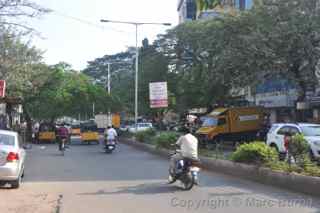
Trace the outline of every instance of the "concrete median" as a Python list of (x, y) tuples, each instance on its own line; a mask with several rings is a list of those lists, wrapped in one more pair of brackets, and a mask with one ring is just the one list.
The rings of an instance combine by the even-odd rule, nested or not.
[[(233, 161), (215, 159), (204, 157), (200, 157), (202, 164), (203, 169), (211, 171), (218, 172), (236, 177), (242, 178), (248, 180), (250, 180), (264, 184), (282, 188), (297, 192), (303, 193), (316, 196), (320, 196), (320, 177), (305, 176), (300, 174), (272, 171), (271, 169), (254, 165), (250, 165), (239, 163), (231, 162)], [(149, 144), (140, 143), (133, 140), (124, 139), (120, 142), (132, 146), (140, 150), (148, 152), (167, 158), (169, 158), (170, 153), (168, 150), (158, 149), (154, 146)]]

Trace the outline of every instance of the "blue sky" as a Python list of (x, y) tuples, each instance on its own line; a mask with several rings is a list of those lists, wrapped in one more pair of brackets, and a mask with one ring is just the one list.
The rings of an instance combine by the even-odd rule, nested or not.
[[(40, 18), (32, 20), (31, 24), (35, 29), (41, 33), (41, 37), (37, 37), (33, 38), (33, 44), (39, 48), (45, 51), (44, 58), (45, 62), (49, 64), (54, 64), (63, 61), (70, 63), (74, 68), (79, 70), (85, 68), (88, 60), (89, 61), (107, 54), (112, 54), (126, 50), (127, 46), (135, 46), (135, 26), (118, 24), (100, 23), (99, 19), (108, 19), (124, 21), (151, 22), (168, 22), (176, 25), (178, 21), (177, 4), (177, 0), (93, 0), (68, 0), (64, 1), (50, 0), (34, 0), (39, 4), (55, 11)], [(146, 37), (150, 40), (154, 40), (157, 34), (165, 32), (168, 27), (148, 25), (139, 27), (139, 41)], [(89, 22), (88, 24), (80, 22), (72, 18), (73, 17)]]

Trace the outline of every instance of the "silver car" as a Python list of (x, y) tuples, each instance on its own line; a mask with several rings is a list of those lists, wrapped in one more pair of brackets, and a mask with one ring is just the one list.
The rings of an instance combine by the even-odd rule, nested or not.
[(18, 133), (10, 131), (0, 130), (0, 181), (2, 184), (7, 183), (11, 184), (11, 188), (19, 188), (20, 184), (21, 184), (21, 180), (24, 174), (24, 165), (25, 161), (26, 153), (20, 143), (20, 139)]
[(153, 129), (153, 127), (152, 123), (137, 123), (137, 127), (135, 124), (130, 127), (128, 131), (131, 133), (134, 133), (146, 131), (150, 129)]

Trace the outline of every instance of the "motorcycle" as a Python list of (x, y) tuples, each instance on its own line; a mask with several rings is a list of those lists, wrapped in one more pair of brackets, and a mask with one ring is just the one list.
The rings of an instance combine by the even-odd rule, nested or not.
[[(198, 174), (200, 170), (200, 161), (186, 158), (180, 160), (176, 163), (175, 174), (170, 174), (172, 178), (172, 179), (169, 183), (169, 184), (173, 184), (174, 183), (178, 180), (182, 183), (184, 191), (185, 190), (190, 190), (194, 187), (193, 186), (198, 184)], [(180, 152), (177, 149), (176, 151), (173, 155)]]
[(111, 153), (115, 150), (116, 146), (116, 144), (115, 140), (106, 140), (105, 142), (105, 146), (104, 148), (106, 153)]

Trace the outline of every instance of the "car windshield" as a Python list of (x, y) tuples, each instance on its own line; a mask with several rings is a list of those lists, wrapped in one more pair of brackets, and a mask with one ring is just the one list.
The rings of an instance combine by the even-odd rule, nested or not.
[(218, 120), (214, 118), (206, 118), (204, 121), (204, 122), (202, 126), (204, 127), (217, 126)]
[(279, 126), (280, 125), (274, 125), (270, 128), (269, 133), (273, 133)]
[(320, 136), (320, 126), (304, 126), (303, 128), (302, 126), (302, 131), (305, 136)]
[(0, 135), (0, 145), (11, 146), (15, 145), (14, 144), (15, 137), (11, 135), (1, 134)]

